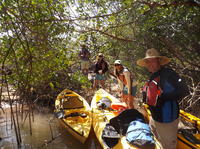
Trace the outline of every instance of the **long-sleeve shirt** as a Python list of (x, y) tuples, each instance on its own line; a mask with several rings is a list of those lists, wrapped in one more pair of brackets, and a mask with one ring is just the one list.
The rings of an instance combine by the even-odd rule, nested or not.
[(179, 109), (178, 100), (177, 102), (180, 93), (179, 92), (177, 89), (177, 86), (178, 84), (173, 83), (178, 81), (175, 80), (181, 79), (180, 78), (176, 72), (171, 69), (167, 68), (162, 68), (161, 70), (153, 74), (150, 79), (154, 79), (154, 78), (159, 76), (160, 78), (160, 86), (163, 92), (162, 93), (158, 99), (157, 104), (156, 106), (150, 106), (149, 105), (152, 116), (153, 119), (159, 122), (163, 122), (168, 123), (166, 122), (171, 122), (178, 118), (179, 114)]

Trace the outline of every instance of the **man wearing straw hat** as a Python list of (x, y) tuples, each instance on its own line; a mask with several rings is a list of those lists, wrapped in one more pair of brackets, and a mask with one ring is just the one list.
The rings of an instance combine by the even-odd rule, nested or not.
[[(179, 97), (179, 89), (177, 88), (178, 84), (181, 80), (179, 76), (176, 72), (169, 68), (163, 67), (171, 61), (168, 57), (164, 56), (160, 56), (159, 52), (156, 49), (152, 48), (146, 51), (146, 54), (145, 58), (141, 59), (138, 60), (137, 63), (139, 66), (144, 67), (152, 74), (149, 80), (145, 85), (155, 82), (155, 83), (157, 87), (156, 91), (145, 86), (143, 88), (143, 94), (145, 91), (145, 99), (149, 107), (151, 113), (150, 124), (152, 131), (157, 139), (160, 143), (162, 149), (176, 149), (177, 141), (177, 136), (179, 117), (179, 107), (178, 103)], [(156, 99), (152, 99), (153, 96)]]

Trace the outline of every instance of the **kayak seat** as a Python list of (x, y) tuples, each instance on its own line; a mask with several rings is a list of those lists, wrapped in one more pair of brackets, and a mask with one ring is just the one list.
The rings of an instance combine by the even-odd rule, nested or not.
[(76, 96), (68, 96), (62, 99), (62, 103), (61, 103), (63, 107), (63, 109), (72, 109), (83, 108), (84, 106), (83, 105), (83, 101), (78, 98), (80, 97)]

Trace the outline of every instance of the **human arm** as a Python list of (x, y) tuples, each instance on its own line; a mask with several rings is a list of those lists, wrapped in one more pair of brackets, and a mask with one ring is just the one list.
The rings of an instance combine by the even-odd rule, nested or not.
[(127, 83), (128, 93), (128, 95), (131, 95), (132, 86), (131, 82), (132, 84), (131, 79), (130, 72), (129, 71), (125, 71), (123, 72)]
[(124, 86), (122, 81), (119, 79), (117, 79), (119, 87), (120, 92), (124, 91), (123, 90), (123, 86)]
[(163, 92), (162, 93), (160, 97), (161, 99), (166, 100), (179, 100), (182, 95), (186, 93), (185, 92), (187, 91), (183, 90), (182, 85), (184, 84), (187, 88), (186, 84), (183, 83), (181, 78), (176, 72), (171, 69), (164, 69), (166, 70), (161, 73), (161, 79), (160, 84)]
[(103, 61), (102, 66), (102, 72), (103, 74), (108, 71), (108, 63), (105, 61)]

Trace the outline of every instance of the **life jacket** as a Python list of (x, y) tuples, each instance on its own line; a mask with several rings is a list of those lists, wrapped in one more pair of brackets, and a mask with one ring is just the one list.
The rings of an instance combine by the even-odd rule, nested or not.
[(132, 83), (133, 78), (132, 80), (133, 77), (131, 73), (128, 69), (129, 68), (123, 67), (123, 69), (118, 75), (119, 80), (123, 82), (124, 85), (127, 85), (127, 82), (124, 74), (123, 73), (126, 68), (127, 70), (130, 74), (130, 79)]
[(164, 68), (158, 72), (153, 75), (150, 80), (147, 81), (144, 86), (142, 92), (143, 90), (143, 101), (152, 106), (156, 106), (158, 99), (159, 98), (164, 101), (165, 100), (177, 100), (177, 101), (183, 98), (189, 94), (189, 91), (187, 86), (183, 79), (175, 72), (172, 69)]
[(145, 84), (143, 88), (143, 99), (144, 99), (143, 101), (149, 105), (154, 106), (156, 106), (157, 102), (158, 99), (161, 94), (161, 89), (159, 85), (160, 78), (158, 77), (156, 78), (155, 78), (152, 80), (148, 80)]

